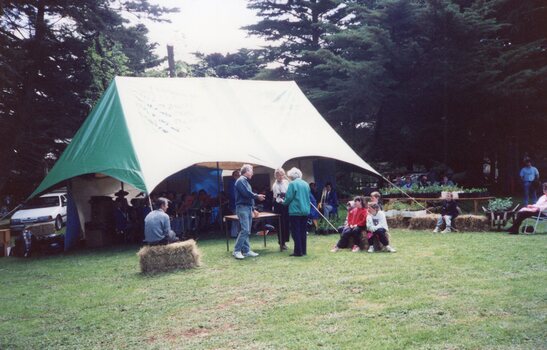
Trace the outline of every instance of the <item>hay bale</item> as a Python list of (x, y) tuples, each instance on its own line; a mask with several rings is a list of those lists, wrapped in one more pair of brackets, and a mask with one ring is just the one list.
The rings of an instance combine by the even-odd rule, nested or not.
[(473, 232), (481, 232), (490, 230), (490, 224), (489, 220), (486, 216), (482, 215), (459, 215), (455, 220), (454, 225), (458, 231)]
[(435, 228), (439, 215), (429, 214), (424, 216), (418, 217), (414, 217), (410, 219), (409, 228), (409, 229), (418, 230), (429, 230)]
[(402, 216), (393, 216), (395, 217), (386, 218), (388, 225), (389, 228), (401, 228), (406, 229), (410, 226), (409, 225), (410, 218), (406, 218)]
[(141, 273), (150, 273), (165, 272), (180, 269), (188, 269), (200, 266), (201, 262), (201, 255), (194, 240), (188, 240), (188, 241), (173, 243), (173, 244), (154, 246), (145, 246), (141, 248), (137, 254), (140, 260)]

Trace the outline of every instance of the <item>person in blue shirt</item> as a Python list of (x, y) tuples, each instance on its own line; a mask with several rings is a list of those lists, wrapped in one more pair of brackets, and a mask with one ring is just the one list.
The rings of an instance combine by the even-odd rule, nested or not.
[(249, 182), (253, 175), (253, 167), (248, 164), (244, 164), (240, 171), (240, 177), (235, 183), (235, 196), (236, 214), (238, 217), (240, 226), (240, 230), (236, 240), (233, 255), (235, 258), (240, 260), (246, 257), (254, 257), (258, 256), (258, 253), (253, 252), (250, 247), (250, 243), (249, 236), (252, 225), (253, 209), (256, 199), (263, 201), (265, 200), (265, 195), (254, 193)]
[(523, 185), (524, 193), (524, 204), (525, 206), (529, 204), (529, 199), (534, 204), (537, 200), (536, 190), (533, 186), (533, 182), (539, 179), (539, 174), (538, 169), (532, 166), (530, 157), (525, 157), (524, 162), (525, 166), (520, 170), (520, 177), (522, 181)]
[(145, 218), (144, 228), (145, 238), (145, 242), (150, 245), (166, 244), (178, 241), (178, 239), (175, 234), (171, 229), (169, 216), (166, 212), (169, 206), (169, 201), (165, 198), (161, 197), (156, 200), (156, 210), (150, 212)]

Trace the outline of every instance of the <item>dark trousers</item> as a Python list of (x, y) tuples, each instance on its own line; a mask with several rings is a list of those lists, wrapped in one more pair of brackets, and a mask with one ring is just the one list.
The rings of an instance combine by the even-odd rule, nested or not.
[(361, 233), (363, 229), (364, 228), (358, 227), (352, 228), (345, 226), (342, 231), (341, 236), (341, 237), (337, 244), (338, 249), (339, 248), (344, 248), (348, 247), (348, 245), (350, 237), (353, 237), (354, 241), (354, 245), (358, 245), (360, 248), (361, 244)]
[(377, 236), (380, 242), (385, 246), (389, 245), (389, 243), (386, 235), (386, 231), (384, 228), (380, 228), (378, 229), (372, 233), (372, 235), (368, 240), (369, 245), (373, 245), (373, 242), (374, 236)]
[(278, 237), (279, 243), (281, 245), (283, 245), (290, 240), (289, 223), (289, 218), (288, 207), (282, 204), (276, 202), (274, 205), (274, 212), (280, 215), (281, 226), (278, 229), (280, 233)]
[(306, 231), (307, 216), (290, 216), (290, 222), (294, 244), (294, 255), (299, 256), (306, 255), (307, 238)]
[(514, 220), (512, 226), (507, 230), (511, 233), (518, 233), (519, 228), (522, 222), (527, 218), (541, 214), (539, 212), (521, 211), (522, 212), (518, 212), (516, 217)]

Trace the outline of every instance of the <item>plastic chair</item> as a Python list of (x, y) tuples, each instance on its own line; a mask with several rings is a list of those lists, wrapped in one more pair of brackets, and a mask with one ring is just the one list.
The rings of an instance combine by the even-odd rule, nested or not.
[[(547, 222), (547, 209), (546, 209), (536, 215), (531, 217), (527, 219), (529, 219), (535, 220), (535, 224), (533, 225), (533, 229), (531, 232), (527, 232), (527, 229), (530, 225), (530, 227), (532, 226), (527, 223), (524, 227), (524, 233), (527, 234), (532, 234), (536, 233), (537, 229), (538, 226), (540, 222)], [(525, 221), (529, 222), (529, 220)]]

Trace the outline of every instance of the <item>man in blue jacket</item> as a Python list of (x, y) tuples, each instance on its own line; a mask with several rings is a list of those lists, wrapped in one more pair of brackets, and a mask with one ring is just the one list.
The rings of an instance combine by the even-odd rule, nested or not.
[(237, 237), (233, 255), (237, 259), (243, 259), (246, 257), (255, 257), (259, 255), (250, 249), (249, 237), (252, 224), (253, 207), (256, 199), (263, 201), (266, 195), (254, 193), (249, 182), (253, 175), (253, 167), (248, 164), (244, 164), (240, 171), (241, 175), (235, 184), (235, 196), (236, 214), (238, 217), (241, 228)]

